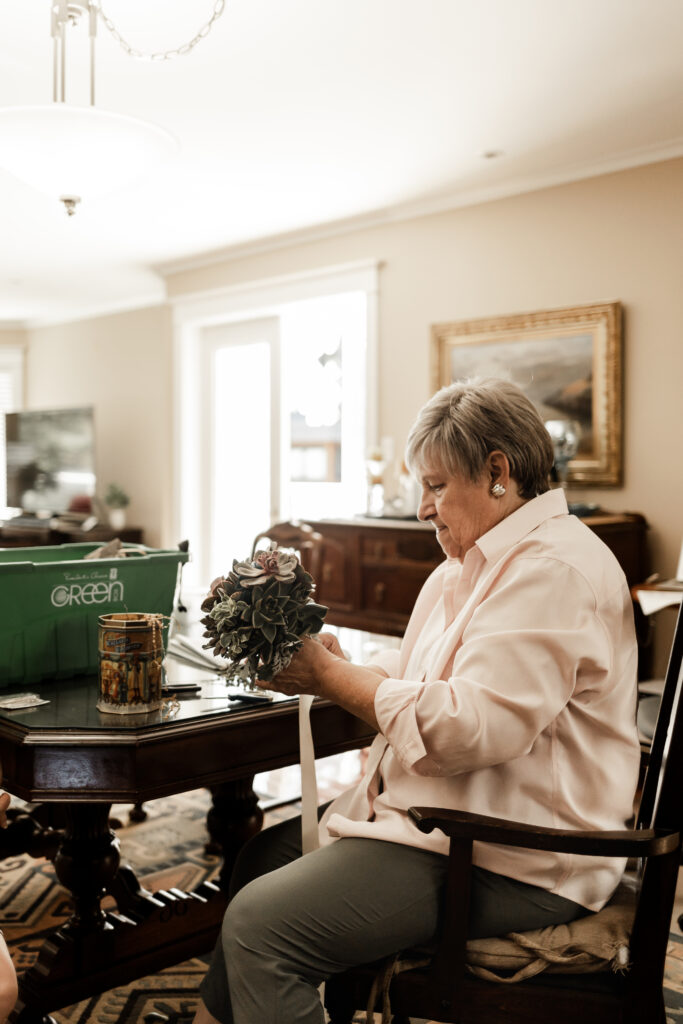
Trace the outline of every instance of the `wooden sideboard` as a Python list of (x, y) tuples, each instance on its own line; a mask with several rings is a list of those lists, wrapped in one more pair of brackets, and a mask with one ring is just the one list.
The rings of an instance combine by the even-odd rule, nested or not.
[[(323, 538), (322, 566), (317, 579), (317, 599), (329, 608), (327, 619), (330, 624), (390, 635), (402, 636), (419, 590), (429, 573), (444, 559), (432, 526), (412, 520), (374, 519), (367, 516), (351, 520), (306, 520)], [(647, 523), (642, 515), (634, 513), (605, 513), (584, 518), (584, 522), (597, 533), (617, 557), (631, 586), (646, 579), (650, 573), (647, 543)]]
[(124, 543), (143, 544), (143, 530), (137, 527), (129, 527), (116, 531), (104, 525), (98, 525), (88, 532), (76, 527), (54, 529), (48, 524), (44, 527), (13, 527), (8, 524), (0, 527), (0, 548), (15, 547), (27, 547), (73, 543), (104, 543), (118, 536)]

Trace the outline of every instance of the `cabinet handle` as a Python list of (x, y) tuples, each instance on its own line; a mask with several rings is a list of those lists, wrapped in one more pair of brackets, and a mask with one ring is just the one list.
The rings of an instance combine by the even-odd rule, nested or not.
[(386, 591), (386, 585), (382, 582), (377, 582), (374, 587), (374, 593), (375, 603), (379, 605), (383, 603)]

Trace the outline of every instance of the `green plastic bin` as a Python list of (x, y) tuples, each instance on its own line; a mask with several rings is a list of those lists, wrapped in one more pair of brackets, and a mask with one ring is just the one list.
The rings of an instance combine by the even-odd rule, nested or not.
[(122, 558), (85, 559), (85, 555), (103, 545), (95, 543), (36, 547), (0, 549), (0, 689), (48, 678), (63, 678), (98, 672), (98, 616), (104, 613), (118, 611), (171, 613), (180, 564), (189, 560), (187, 551), (137, 548)]

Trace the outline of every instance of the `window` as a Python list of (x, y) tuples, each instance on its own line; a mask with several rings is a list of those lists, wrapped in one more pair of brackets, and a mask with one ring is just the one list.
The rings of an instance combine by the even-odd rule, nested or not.
[(0, 346), (0, 516), (6, 516), (6, 465), (5, 442), (5, 428), (4, 413), (14, 411), (23, 408), (23, 365), (24, 355), (22, 349), (14, 346)]
[(365, 508), (365, 486), (364, 454), (367, 446), (366, 398), (367, 296), (362, 290), (317, 298), (289, 305), (281, 312), (281, 402), (283, 414), (281, 462), (281, 518), (335, 518), (352, 516)]
[(194, 556), (186, 576), (200, 586), (229, 569), (233, 558), (248, 555), (254, 535), (281, 519), (349, 517), (365, 508), (365, 450), (375, 431), (374, 393), (376, 266), (367, 265), (291, 278), (176, 304), (176, 410), (178, 429), (176, 491), (178, 535), (189, 539)]

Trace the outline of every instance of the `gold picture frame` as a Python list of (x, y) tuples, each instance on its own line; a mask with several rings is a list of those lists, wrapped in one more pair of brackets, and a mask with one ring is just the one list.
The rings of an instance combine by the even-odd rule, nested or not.
[(501, 377), (513, 380), (532, 399), (544, 419), (571, 419), (581, 426), (578, 454), (568, 463), (567, 483), (585, 486), (619, 486), (622, 482), (622, 310), (619, 301), (489, 318), (442, 323), (432, 326), (432, 387), (434, 391), (456, 380), (474, 376)]

